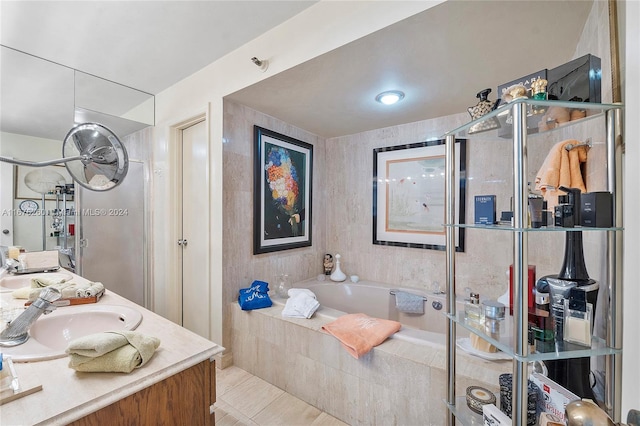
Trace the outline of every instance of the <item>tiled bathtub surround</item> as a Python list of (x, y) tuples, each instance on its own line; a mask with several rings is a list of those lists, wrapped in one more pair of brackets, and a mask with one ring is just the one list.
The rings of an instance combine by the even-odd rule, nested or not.
[[(419, 425), (442, 425), (445, 421), (446, 410), (444, 402), (446, 385), (445, 364), (445, 347), (441, 344), (418, 344), (391, 338), (357, 360), (346, 352), (337, 339), (322, 331), (321, 327), (334, 319), (327, 315), (336, 312), (321, 307), (311, 320), (282, 318), (281, 314), (283, 305), (252, 311), (241, 311), (235, 302), (228, 306), (232, 313), (234, 357), (235, 365), (277, 386), (287, 392), (351, 425), (390, 424)], [(459, 378), (457, 382), (458, 394), (463, 394), (468, 385), (479, 385), (498, 392), (498, 375), (511, 370), (511, 362), (493, 363), (459, 352), (457, 360)]]

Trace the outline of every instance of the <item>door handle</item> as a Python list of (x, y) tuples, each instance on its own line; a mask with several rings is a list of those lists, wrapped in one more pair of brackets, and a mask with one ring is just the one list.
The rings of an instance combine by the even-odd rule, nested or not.
[(188, 242), (186, 239), (181, 239), (179, 240), (178, 241), (178, 245), (181, 246), (187, 246)]
[(9, 229), (3, 229), (2, 232), (4, 235), (8, 235), (10, 233)]

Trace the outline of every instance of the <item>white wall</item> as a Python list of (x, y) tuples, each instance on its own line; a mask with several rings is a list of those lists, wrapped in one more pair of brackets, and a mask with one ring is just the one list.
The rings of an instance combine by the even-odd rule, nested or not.
[(638, 364), (640, 357), (640, 310), (637, 305), (640, 300), (640, 286), (638, 282), (640, 275), (640, 224), (637, 219), (640, 208), (640, 192), (637, 187), (640, 180), (640, 144), (640, 120), (640, 51), (640, 1), (626, 1), (626, 16), (620, 16), (625, 24), (626, 59), (623, 80), (625, 111), (625, 130), (626, 152), (624, 212), (625, 222), (624, 255), (624, 311), (625, 315), (623, 340), (624, 344), (623, 367), (622, 420), (625, 421), (629, 409), (640, 409), (640, 368)]
[[(222, 243), (223, 163), (222, 139), (223, 135), (223, 111), (222, 100), (224, 96), (382, 28), (434, 6), (442, 1), (392, 1), (370, 2), (366, 1), (346, 2), (322, 1), (156, 96), (156, 125), (154, 153), (153, 209), (155, 309), (159, 314), (178, 322), (180, 307), (174, 304), (175, 284), (172, 280), (174, 264), (171, 260), (172, 235), (167, 231), (172, 225), (170, 212), (175, 201), (171, 197), (171, 179), (172, 167), (170, 126), (207, 109), (209, 114), (211, 184), (209, 189), (211, 196), (210, 225), (211, 244), (212, 332), (211, 339), (222, 344), (222, 288), (223, 282), (222, 269), (223, 247)], [(253, 56), (270, 61), (269, 71), (263, 73), (249, 60)]]

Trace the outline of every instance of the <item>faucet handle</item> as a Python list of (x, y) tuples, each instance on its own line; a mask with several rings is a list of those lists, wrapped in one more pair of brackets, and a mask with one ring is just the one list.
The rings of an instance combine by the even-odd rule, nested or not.
[(46, 287), (39, 293), (39, 298), (46, 302), (51, 303), (61, 298), (61, 293), (58, 289), (51, 287)]
[(51, 312), (56, 309), (56, 306), (52, 304), (61, 297), (61, 293), (57, 288), (47, 287), (41, 291), (38, 297), (32, 304), (35, 308), (41, 309), (45, 315)]

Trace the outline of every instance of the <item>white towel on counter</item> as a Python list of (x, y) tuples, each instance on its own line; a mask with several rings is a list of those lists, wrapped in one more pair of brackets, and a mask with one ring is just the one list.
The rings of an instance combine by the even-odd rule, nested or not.
[(299, 294), (303, 293), (306, 294), (314, 299), (317, 299), (316, 296), (311, 290), (303, 288), (292, 288), (288, 290), (288, 296), (290, 297), (294, 297)]
[(315, 295), (311, 296), (305, 292), (300, 292), (288, 298), (282, 313), (282, 317), (301, 318), (309, 319), (315, 312), (319, 308), (320, 304), (315, 298)]
[[(89, 286), (85, 284), (78, 284), (71, 282), (60, 282), (62, 283), (52, 284), (48, 286), (59, 290), (63, 299), (78, 297), (77, 293), (89, 288)], [(36, 300), (45, 287), (25, 287), (14, 290), (11, 294), (13, 298), (20, 299), (27, 299), (32, 302)]]
[(90, 287), (78, 288), (76, 293), (76, 297), (94, 297), (104, 292), (105, 288), (101, 282), (94, 282), (96, 283), (91, 283)]
[(63, 283), (68, 281), (68, 276), (63, 274), (51, 273), (46, 274), (48, 275), (41, 275), (31, 279), (31, 288), (43, 288), (52, 285)]

